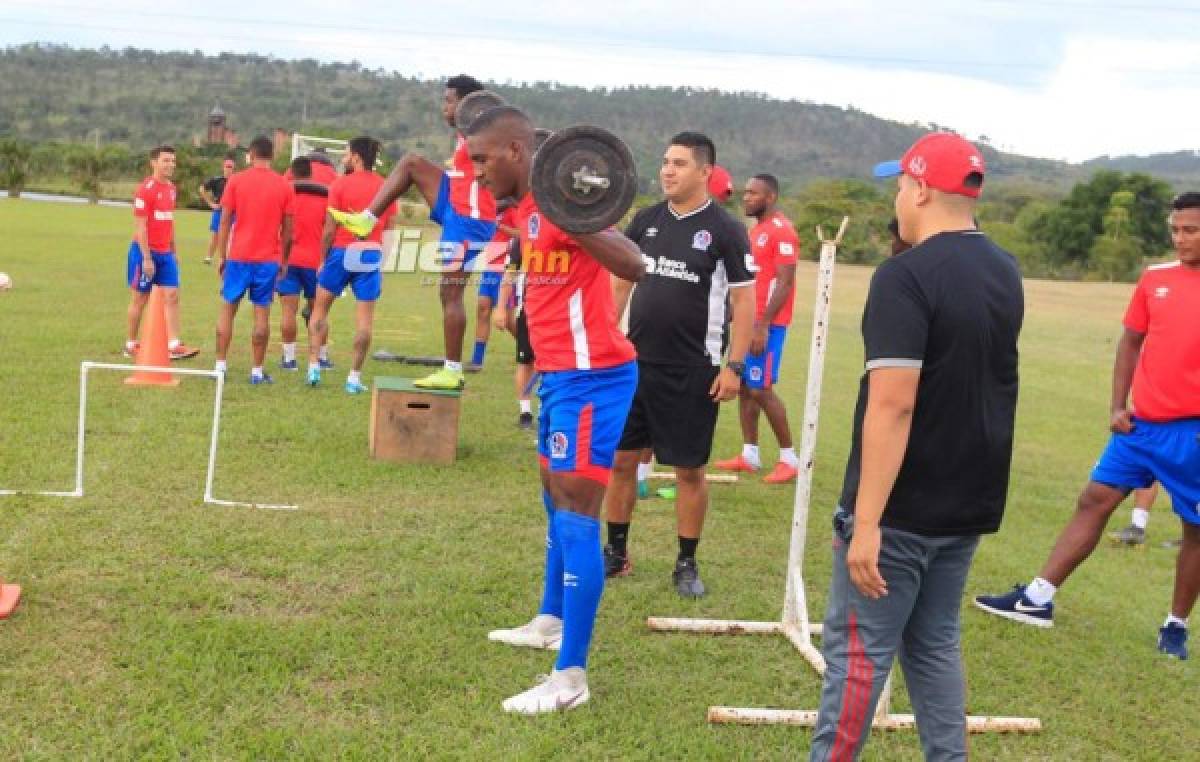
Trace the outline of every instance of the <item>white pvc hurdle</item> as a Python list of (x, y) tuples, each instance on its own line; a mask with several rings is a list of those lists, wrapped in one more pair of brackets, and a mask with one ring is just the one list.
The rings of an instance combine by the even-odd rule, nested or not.
[[(844, 217), (835, 237), (828, 240), (819, 226), (816, 232), (821, 243), (799, 459), (801, 463), (796, 486), (786, 579), (785, 597), (781, 620), (769, 622), (659, 617), (648, 617), (647, 624), (652, 631), (720, 635), (784, 635), (819, 675), (824, 675), (825, 661), (812, 639), (822, 634), (822, 625), (811, 622), (808, 614), (803, 569), (824, 364), (831, 310), (833, 278), (837, 247), (843, 238), (849, 219)], [(818, 711), (710, 706), (706, 719), (711, 723), (758, 725), (775, 724), (815, 727)], [(967, 730), (971, 733), (995, 732), (1028, 733), (1041, 731), (1040, 719), (1016, 717), (967, 716)], [(893, 675), (889, 675), (880, 697), (872, 723), (873, 729), (898, 730), (915, 728), (915, 717), (910, 714), (895, 714), (890, 711)]]
[(84, 496), (84, 471), (88, 376), (90, 370), (111, 370), (115, 371), (165, 373), (212, 378), (216, 380), (213, 419), (203, 502), (207, 504), (235, 507), (247, 507), (266, 510), (295, 511), (299, 507), (295, 505), (260, 503), (218, 499), (213, 494), (221, 411), (223, 402), (224, 374), (211, 370), (145, 366), (84, 361), (81, 365), (80, 378), (80, 397), (77, 438), (75, 483), (74, 490), (66, 491), (0, 489), (0, 496), (31, 495), (79, 498)]

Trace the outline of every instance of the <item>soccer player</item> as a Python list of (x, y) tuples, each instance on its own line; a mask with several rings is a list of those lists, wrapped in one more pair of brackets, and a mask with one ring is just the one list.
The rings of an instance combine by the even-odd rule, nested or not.
[(987, 166), (972, 144), (952, 133), (929, 133), (917, 141), (900, 160), (878, 165), (876, 177), (899, 176), (895, 204), (900, 236), (914, 247), (881, 263), (872, 277), (862, 320), (866, 364), (855, 409), (851, 451), (835, 519), (831, 583), (823, 633), (823, 655), (827, 663), (810, 760), (857, 759), (867, 739), (875, 707), (898, 653), (926, 760), (967, 760), (965, 686), (961, 660), (959, 615), (963, 588), (980, 536), (999, 529), (1008, 489), (1018, 387), (1018, 338), (1024, 311), (1021, 277), (1015, 260), (974, 227), (973, 216)]
[[(339, 227), (331, 217), (326, 220), (322, 240), (323, 261), (318, 278), (316, 297), (309, 323), (309, 350), (308, 385), (317, 386), (321, 380), (320, 348), (326, 345), (329, 328), (327, 318), (333, 300), (341, 295), (347, 286), (351, 288), (357, 303), (353, 361), (344, 388), (348, 394), (361, 394), (368, 389), (361, 381), (361, 372), (371, 340), (375, 304), (381, 293), (382, 237), (397, 209), (392, 202), (384, 209), (364, 240), (358, 240), (349, 230)], [(377, 194), (385, 179), (373, 171), (381, 145), (376, 139), (361, 135), (349, 141), (347, 151), (343, 158), (345, 173), (329, 188), (328, 209), (354, 214), (364, 209)]]
[(542, 376), (540, 391), (539, 449), (543, 502), (548, 518), (543, 599), (538, 616), (523, 626), (489, 633), (489, 639), (513, 645), (559, 650), (554, 670), (547, 680), (502, 702), (505, 711), (532, 714), (569, 710), (590, 699), (586, 673), (587, 654), (604, 585), (604, 569), (598, 520), (614, 452), (638, 380), (634, 349), (616, 325), (610, 274), (637, 282), (646, 269), (638, 248), (616, 230), (570, 236), (539, 211), (530, 189), (531, 164), (535, 140), (532, 122), (518, 109), (506, 106), (486, 111), (471, 126), (467, 142), (476, 177), (497, 196), (518, 198), (517, 226), (526, 259), (525, 307), (530, 338)]
[(295, 371), (299, 368), (296, 356), (297, 319), (300, 295), (307, 301), (307, 312), (311, 313), (317, 288), (317, 278), (322, 256), (322, 234), (326, 223), (329, 188), (313, 180), (313, 163), (308, 157), (298, 157), (290, 164), (294, 194), (294, 209), (292, 231), (292, 248), (284, 276), (280, 279), (276, 288), (280, 298), (282, 312), (281, 321), (282, 355), (280, 366), (283, 370)]
[(185, 345), (180, 339), (179, 298), (178, 290), (180, 283), (175, 247), (173, 220), (177, 190), (171, 181), (176, 167), (175, 149), (168, 145), (159, 145), (150, 152), (151, 175), (139, 184), (133, 202), (135, 224), (133, 237), (127, 256), (127, 282), (131, 290), (131, 298), (127, 313), (128, 334), (124, 349), (125, 357), (135, 357), (139, 348), (137, 337), (142, 314), (154, 285), (162, 288), (170, 358), (176, 360), (194, 357), (200, 350)]
[(525, 274), (522, 270), (522, 255), (519, 234), (508, 242), (509, 256), (501, 284), (493, 317), (495, 328), (509, 331), (515, 338), (516, 347), (514, 381), (519, 410), (517, 425), (522, 430), (533, 429), (534, 418), (532, 408), (531, 392), (535, 373), (535, 356), (529, 340), (528, 326), (523, 307)]
[[(622, 576), (632, 571), (626, 543), (637, 498), (637, 472), (642, 450), (651, 447), (658, 463), (675, 469), (678, 554), (671, 580), (679, 596), (700, 598), (705, 592), (695, 557), (708, 505), (708, 488), (704, 469), (710, 457), (719, 404), (738, 396), (754, 319), (754, 278), (746, 229), (708, 195), (707, 185), (717, 153), (711, 140), (698, 132), (682, 132), (670, 140), (661, 165), (660, 179), (666, 200), (637, 212), (625, 234), (642, 248), (647, 262), (647, 275), (634, 289), (630, 283), (615, 284), (620, 315), (629, 304), (629, 337), (638, 352), (639, 386), (620, 441), (605, 504), (609, 541), (605, 551), (607, 576)], [(732, 310), (732, 337), (726, 365), (721, 367), (726, 342), (727, 300)]]
[[(459, 132), (450, 170), (445, 170), (439, 165), (415, 154), (407, 154), (397, 164), (373, 200), (358, 214), (345, 216), (334, 214), (339, 223), (361, 237), (372, 229), (377, 218), (399, 197), (415, 186), (429, 205), (431, 219), (442, 227), (439, 251), (444, 272), (440, 282), (439, 293), (443, 309), (443, 328), (446, 359), (443, 368), (427, 377), (414, 381), (415, 386), (437, 389), (461, 389), (465, 384), (461, 359), (463, 340), (467, 323), (463, 299), (466, 276), (480, 250), (492, 239), (495, 232), (496, 204), (492, 193), (480, 186), (474, 176), (464, 136)], [(448, 79), (443, 95), (442, 115), (448, 127), (455, 127), (455, 111), (461, 99), (484, 88), (477, 80), (465, 74)]]
[(480, 274), (477, 303), (475, 339), (472, 358), (466, 369), (470, 372), (478, 372), (482, 369), (490, 333), (492, 312), (500, 305), (500, 292), (507, 260), (508, 242), (519, 235), (515, 227), (515, 205), (506, 205), (498, 203), (499, 217), (493, 239), (486, 248), (488, 252), (497, 252), (491, 256), (483, 257), (485, 266)]
[(761, 467), (758, 443), (758, 420), (760, 411), (765, 414), (780, 446), (779, 459), (771, 473), (764, 478), (765, 483), (778, 484), (795, 481), (799, 463), (794, 449), (785, 405), (775, 392), (788, 326), (791, 322), (795, 291), (794, 287), (799, 241), (792, 223), (777, 209), (779, 182), (773, 175), (759, 174), (748, 181), (743, 192), (743, 212), (757, 221), (750, 233), (753, 262), (759, 267), (755, 277), (755, 322), (743, 382), (739, 394), (739, 413), (744, 445), (741, 455), (715, 464), (719, 470), (757, 472)]
[(1095, 548), (1112, 513), (1131, 490), (1145, 488), (1157, 481), (1169, 496), (1183, 528), (1170, 612), (1158, 633), (1157, 650), (1173, 658), (1187, 659), (1187, 620), (1200, 590), (1200, 326), (1196, 305), (1200, 303), (1200, 192), (1180, 194), (1172, 204), (1169, 225), (1177, 262), (1150, 266), (1141, 275), (1125, 314), (1113, 372), (1109, 442), (1078, 500), (1075, 513), (1064, 528), (1040, 573), (1027, 585), (1018, 585), (1008, 594), (975, 597), (975, 604), (983, 610), (1012, 620), (1041, 627), (1053, 626), (1054, 594)]
[(204, 260), (204, 264), (210, 264), (217, 244), (217, 235), (219, 230), (221, 215), (221, 198), (229, 178), (234, 174), (236, 166), (233, 156), (229, 155), (224, 159), (222, 167), (222, 175), (211, 178), (201, 185), (199, 189), (200, 196), (212, 211), (210, 219), (209, 229), (211, 234), (209, 247)]
[[(218, 235), (217, 268), (223, 279), (221, 308), (216, 331), (217, 343), (216, 371), (226, 373), (228, 348), (232, 339), (233, 323), (242, 299), (248, 293), (254, 309), (254, 322), (251, 339), (253, 363), (250, 379), (252, 385), (270, 384), (274, 381), (263, 369), (269, 334), (270, 309), (281, 268), (287, 268), (293, 241), (292, 229), (295, 198), (291, 185), (271, 168), (273, 145), (269, 137), (257, 136), (249, 145), (249, 168), (229, 178), (222, 200), (223, 213)], [(236, 215), (236, 235), (230, 233)]]

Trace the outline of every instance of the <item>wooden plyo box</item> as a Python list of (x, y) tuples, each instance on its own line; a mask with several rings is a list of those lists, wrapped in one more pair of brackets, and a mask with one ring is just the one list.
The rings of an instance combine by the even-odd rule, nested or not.
[(369, 447), (371, 458), (401, 463), (453, 464), (456, 460), (461, 392), (419, 389), (413, 386), (411, 379), (396, 377), (376, 377), (374, 381), (369, 428)]

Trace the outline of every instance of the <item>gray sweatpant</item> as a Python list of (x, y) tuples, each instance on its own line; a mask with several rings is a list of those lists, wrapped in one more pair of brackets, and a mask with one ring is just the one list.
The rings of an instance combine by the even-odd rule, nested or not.
[(845, 559), (852, 526), (852, 517), (834, 532), (833, 574), (822, 639), (826, 670), (810, 756), (811, 762), (821, 762), (857, 759), (866, 741), (879, 697), (898, 651), (926, 761), (967, 760), (965, 688), (960, 649), (960, 607), (968, 570), (979, 540), (978, 536), (928, 537), (884, 527), (878, 565), (889, 593), (876, 601), (862, 596), (850, 580)]

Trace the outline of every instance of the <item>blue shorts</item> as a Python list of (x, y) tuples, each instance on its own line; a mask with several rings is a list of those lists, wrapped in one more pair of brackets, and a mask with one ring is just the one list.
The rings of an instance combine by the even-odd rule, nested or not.
[(153, 277), (148, 279), (143, 277), (141, 268), (142, 254), (139, 244), (135, 241), (131, 243), (127, 257), (127, 285), (141, 293), (149, 293), (154, 285), (171, 288), (178, 288), (180, 284), (179, 272), (174, 252), (150, 252), (155, 266), (155, 273)]
[(539, 391), (540, 401), (538, 450), (542, 465), (551, 472), (570, 473), (607, 485), (614, 457), (637, 386), (637, 363), (632, 361), (615, 367), (599, 370), (572, 370), (543, 373)]
[(787, 330), (786, 326), (771, 325), (768, 329), (767, 338), (763, 353), (758, 355), (748, 354), (745, 359), (746, 366), (743, 378), (748, 388), (753, 389), (769, 389), (778, 383), (779, 371)]
[(210, 232), (216, 234), (219, 230), (222, 214), (222, 208), (219, 207), (211, 212), (209, 227)]
[(377, 300), (381, 294), (382, 278), (380, 268), (382, 260), (382, 250), (372, 248), (357, 248), (358, 260), (349, 271), (346, 267), (346, 248), (332, 248), (318, 275), (318, 285), (339, 298), (348, 284), (357, 300), (365, 302)]
[(1128, 434), (1113, 434), (1091, 476), (1091, 480), (1117, 488), (1141, 489), (1157, 481), (1171, 498), (1174, 511), (1186, 522), (1200, 526), (1200, 417), (1167, 422), (1151, 422), (1134, 418), (1134, 430)]
[(289, 265), (283, 278), (277, 283), (276, 290), (282, 296), (293, 296), (301, 294), (307, 299), (314, 299), (318, 283), (318, 271), (314, 268), (301, 267)]
[(443, 172), (438, 198), (430, 214), (430, 219), (441, 226), (442, 230), (438, 249), (439, 255), (438, 264), (452, 271), (469, 270), (472, 262), (495, 235), (496, 225), (494, 221), (476, 219), (458, 214), (450, 202), (450, 189), (449, 176)]
[(274, 262), (246, 262), (227, 260), (225, 264), (221, 296), (227, 303), (236, 304), (249, 292), (250, 300), (256, 307), (269, 307), (273, 300), (279, 265)]
[(503, 277), (503, 271), (484, 270), (480, 275), (478, 294), (482, 299), (484, 297), (489, 298), (493, 307), (498, 303), (500, 287)]

